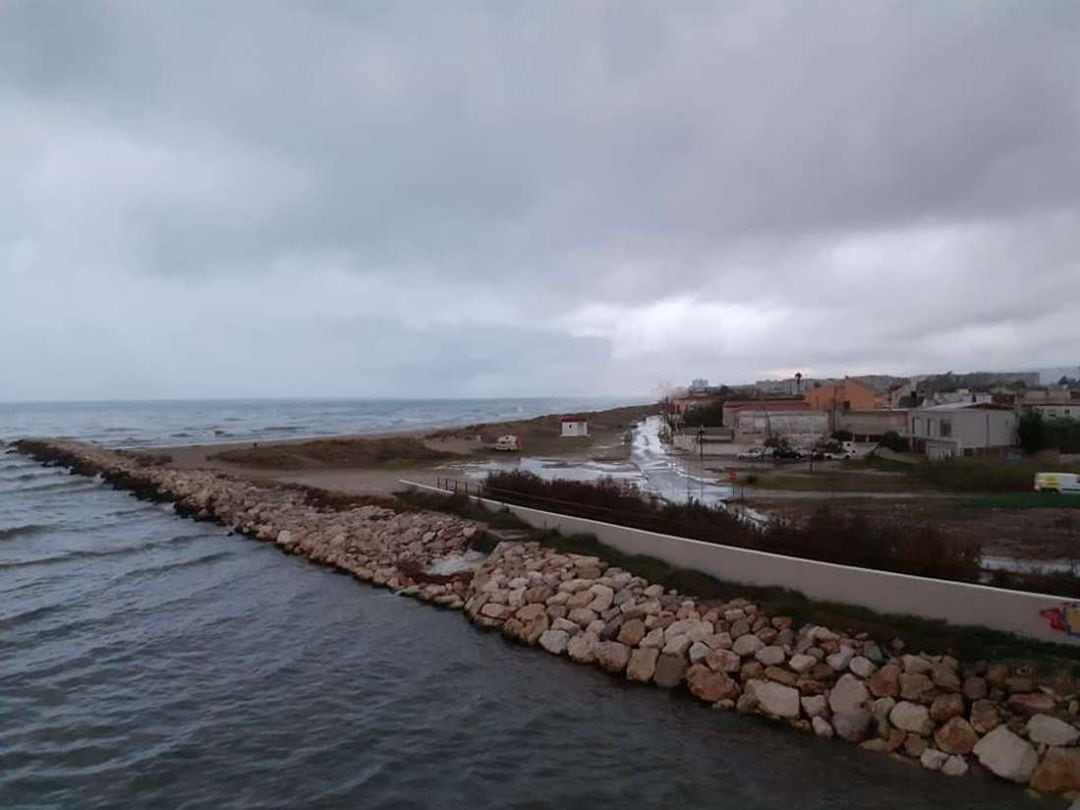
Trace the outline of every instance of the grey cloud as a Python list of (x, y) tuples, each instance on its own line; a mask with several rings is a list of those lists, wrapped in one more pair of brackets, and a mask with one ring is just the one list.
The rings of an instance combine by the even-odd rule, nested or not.
[[(0, 285), (32, 299), (41, 291), (28, 278), (87, 274), (146, 283), (138, 302), (233, 276), (256, 296), (289, 294), (262, 281), (275, 272), (304, 283), (335, 284), (327, 268), (360, 278), (383, 314), (358, 306), (349, 337), (325, 337), (313, 323), (278, 322), (284, 343), (348, 357), (357, 336), (376, 332), (391, 362), (356, 366), (357, 389), (419, 391), (425, 367), (458, 392), (539, 385), (581, 392), (602, 381), (620, 391), (646, 391), (662, 373), (750, 376), (793, 364), (826, 374), (851, 364), (899, 369), (902, 364), (1064, 362), (1080, 348), (1080, 329), (1060, 315), (1080, 294), (1076, 231), (1080, 210), (1080, 9), (1073, 3), (856, 2), (821, 6), (786, 2), (529, 4), (128, 2), (10, 2), (0, 8), (0, 113), (13, 124), (1, 132)], [(697, 301), (680, 316), (693, 319), (743, 305), (769, 325), (771, 338), (751, 346), (701, 320), (702, 341), (663, 335), (681, 328), (648, 309), (655, 301)], [(438, 288), (441, 323), (469, 350), (426, 358), (413, 339), (423, 319), (402, 315), (419, 290)], [(218, 312), (208, 302), (185, 298), (187, 351), (196, 351)], [(604, 329), (570, 330), (590, 304), (608, 306)], [(649, 327), (628, 361), (619, 319)], [(335, 387), (331, 362), (305, 371), (314, 389)], [(31, 391), (27, 367), (9, 364), (7, 375)], [(549, 346), (593, 364), (547, 361)], [(994, 328), (1013, 330), (1016, 351), (1002, 349)], [(155, 387), (179, 388), (167, 362)], [(217, 336), (244, 355), (248, 336)], [(516, 376), (522, 356), (537, 364), (537, 374)], [(71, 317), (87, 300), (53, 302)], [(238, 373), (222, 367), (211, 389)], [(96, 369), (111, 366), (104, 353), (88, 360)], [(300, 295), (296, 306), (326, 304)]]

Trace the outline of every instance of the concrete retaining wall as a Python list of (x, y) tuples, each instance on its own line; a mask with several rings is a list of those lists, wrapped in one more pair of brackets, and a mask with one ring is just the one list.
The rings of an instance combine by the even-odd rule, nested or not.
[[(798, 591), (813, 599), (861, 606), (880, 612), (944, 620), (952, 624), (981, 626), (1036, 639), (1080, 646), (1080, 603), (1063, 598), (806, 560), (657, 533), (490, 500), (476, 498), (491, 509), (506, 508), (534, 527), (556, 529), (564, 534), (589, 534), (624, 553), (650, 555), (674, 566), (701, 571), (722, 580), (761, 586), (776, 586)], [(425, 485), (402, 481), (407, 485), (426, 490), (444, 491)]]

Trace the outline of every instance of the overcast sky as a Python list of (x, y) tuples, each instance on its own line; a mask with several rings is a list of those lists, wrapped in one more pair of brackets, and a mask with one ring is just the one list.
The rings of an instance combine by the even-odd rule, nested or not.
[(1072, 2), (636, 2), (129, 2), (3, 1), (0, 19), (0, 399), (222, 396), (635, 394), (700, 376), (731, 382), (802, 372), (808, 376), (1017, 368), (1080, 364), (1080, 4)]

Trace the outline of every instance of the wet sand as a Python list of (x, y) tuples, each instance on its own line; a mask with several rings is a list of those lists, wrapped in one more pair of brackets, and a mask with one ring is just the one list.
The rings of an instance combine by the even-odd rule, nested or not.
[[(656, 406), (628, 406), (583, 414), (589, 420), (590, 436), (582, 438), (561, 438), (559, 413), (526, 420), (478, 424), (460, 427), (358, 434), (329, 437), (148, 448), (146, 454), (169, 456), (169, 466), (180, 469), (215, 469), (255, 481), (298, 484), (350, 494), (388, 494), (400, 489), (400, 478), (432, 483), (439, 477), (462, 477), (471, 465), (513, 465), (519, 458), (540, 456), (568, 464), (624, 461), (630, 453), (629, 433), (633, 425), (650, 412), (656, 412)], [(492, 450), (491, 445), (498, 436), (510, 433), (522, 436), (523, 452), (509, 453)]]

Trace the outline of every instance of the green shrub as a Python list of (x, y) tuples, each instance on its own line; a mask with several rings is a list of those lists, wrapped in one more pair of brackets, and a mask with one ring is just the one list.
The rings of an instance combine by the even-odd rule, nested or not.
[(723, 400), (705, 405), (691, 408), (683, 416), (683, 424), (690, 427), (718, 427), (723, 426)]
[(1019, 442), (1026, 453), (1030, 455), (1045, 449), (1057, 449), (1066, 453), (1080, 453), (1080, 420), (1069, 418), (1046, 418), (1036, 411), (1028, 411), (1021, 416), (1017, 429)]
[(1036, 411), (1028, 411), (1022, 415), (1018, 422), (1017, 431), (1018, 440), (1025, 453), (1031, 455), (1049, 446), (1049, 438), (1046, 424), (1041, 414)]
[(895, 452), (908, 452), (910, 448), (909, 440), (895, 431), (888, 431), (882, 437), (880, 444), (885, 447)]

